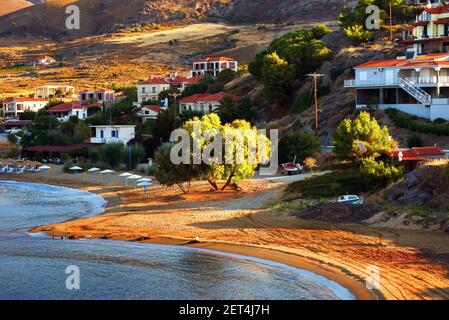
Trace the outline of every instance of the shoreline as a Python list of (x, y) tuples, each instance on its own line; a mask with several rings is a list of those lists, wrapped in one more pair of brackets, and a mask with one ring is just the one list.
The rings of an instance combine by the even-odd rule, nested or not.
[[(235, 213), (203, 207), (201, 203), (186, 201), (182, 197), (173, 199), (170, 194), (168, 209), (165, 202), (158, 202), (159, 197), (140, 199), (134, 190), (125, 190), (120, 186), (104, 186), (90, 182), (79, 175), (74, 176), (59, 174), (52, 177), (45, 177), (36, 181), (28, 176), (6, 178), (6, 180), (43, 183), (85, 190), (101, 196), (108, 202), (104, 213), (95, 217), (33, 228), (30, 232), (43, 232), (50, 236), (64, 236), (70, 239), (89, 238), (128, 241), (152, 244), (188, 246), (268, 260), (315, 273), (339, 284), (350, 291), (358, 299), (446, 299), (448, 293), (444, 290), (449, 282), (446, 275), (438, 281), (423, 284), (413, 268), (402, 280), (401, 269), (411, 264), (394, 260), (399, 258), (416, 260), (420, 250), (406, 247), (401, 244), (376, 244), (377, 239), (368, 238), (373, 244), (346, 244), (356, 248), (354, 254), (341, 248), (336, 252), (329, 251), (328, 242), (330, 236), (333, 243), (343, 241), (346, 232), (350, 237), (349, 241), (354, 242), (354, 236), (361, 233), (359, 229), (367, 229), (371, 233), (378, 233), (381, 229), (352, 225), (333, 225), (327, 232), (319, 222), (305, 221), (288, 216), (269, 215), (268, 220), (256, 210)], [(385, 272), (379, 290), (368, 290), (365, 285), (365, 280), (369, 275), (364, 269), (374, 261), (380, 260), (377, 250), (389, 250), (385, 254), (394, 253), (396, 258), (386, 256), (388, 264), (381, 266)], [(268, 193), (271, 199), (279, 189), (277, 185), (259, 192), (248, 202), (246, 196), (235, 196), (234, 204), (257, 202), (255, 198), (263, 198), (263, 193)], [(414, 262), (422, 272), (433, 275), (432, 270), (443, 271), (435, 262), (428, 261), (428, 265), (420, 261)], [(318, 242), (310, 241), (316, 248), (308, 250), (309, 241), (305, 242), (292, 238), (290, 232), (296, 237), (310, 237), (302, 233), (318, 234)], [(275, 232), (274, 239), (265, 235), (266, 232)], [(416, 250), (411, 257), (401, 257), (405, 254), (410, 254), (411, 250)], [(195, 234), (200, 235), (200, 242), (195, 244)], [(221, 209), (222, 202), (211, 202)], [(284, 224), (288, 224), (290, 229), (286, 231)], [(424, 295), (427, 291), (433, 294)]]
[[(157, 237), (149, 239), (140, 240), (128, 239), (119, 236), (114, 238), (102, 237), (94, 237), (89, 239), (99, 239), (119, 241), (135, 242), (145, 244), (185, 246), (193, 248), (211, 250), (220, 253), (228, 253), (243, 256), (261, 259), (282, 264), (302, 270), (308, 271), (325, 278), (338, 284), (349, 291), (354, 296), (356, 300), (378, 300), (383, 298), (382, 293), (369, 290), (360, 280), (357, 280), (341, 270), (333, 266), (324, 264), (319, 261), (314, 261), (304, 257), (283, 251), (264, 248), (236, 243), (230, 243), (219, 241), (201, 241), (197, 242), (191, 239), (185, 239), (173, 237)], [(74, 242), (79, 238), (69, 233), (55, 233), (41, 230), (46, 226), (36, 226), (28, 230), (29, 233), (34, 233), (43, 232), (50, 238), (54, 237), (58, 238), (65, 237)], [(110, 208), (120, 204), (120, 196), (116, 195), (105, 199), (106, 203), (105, 209), (103, 213), (96, 216), (104, 216)], [(72, 186), (57, 184), (53, 184), (62, 187), (73, 188)], [(69, 221), (62, 221), (56, 224), (71, 222)], [(99, 192), (92, 191), (88, 191), (97, 195)]]

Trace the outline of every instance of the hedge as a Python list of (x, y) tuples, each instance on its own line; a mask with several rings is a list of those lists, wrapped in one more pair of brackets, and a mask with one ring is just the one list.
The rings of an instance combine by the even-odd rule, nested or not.
[(426, 124), (417, 122), (411, 119), (405, 114), (401, 113), (394, 109), (387, 109), (385, 112), (394, 123), (396, 126), (410, 130), (416, 132), (427, 134), (432, 134), (440, 136), (449, 136), (449, 124), (432, 123)]

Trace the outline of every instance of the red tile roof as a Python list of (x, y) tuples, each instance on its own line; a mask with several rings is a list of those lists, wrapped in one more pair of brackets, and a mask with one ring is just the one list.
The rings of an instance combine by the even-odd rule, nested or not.
[(420, 14), (424, 11), (427, 11), (428, 13), (435, 14), (440, 14), (449, 13), (449, 5), (441, 5), (443, 6), (431, 7), (424, 7)]
[(381, 60), (369, 61), (360, 65), (353, 67), (362, 69), (365, 68), (373, 68), (396, 67), (421, 67), (428, 66), (449, 65), (449, 53), (437, 53), (435, 54), (428, 54), (420, 56), (410, 59), (397, 59)]
[(449, 23), (449, 18), (442, 18), (437, 20), (436, 19), (435, 24), (444, 24)]
[(235, 59), (226, 57), (208, 57), (194, 61), (194, 63), (209, 62), (226, 61), (236, 61)]
[(159, 106), (155, 105), (146, 105), (141, 108), (146, 108), (153, 111), (157, 113), (161, 112), (162, 110)]
[(79, 102), (71, 102), (69, 103), (65, 103), (54, 106), (49, 109), (50, 114), (51, 113), (64, 112), (68, 112), (74, 109), (79, 109), (83, 108), (80, 104)]
[(402, 153), (403, 156), (402, 161), (422, 161), (426, 160), (426, 159), (422, 157), (437, 156), (443, 156), (447, 154), (440, 148), (436, 147), (414, 147), (407, 150), (395, 150), (390, 152), (388, 156), (395, 158), (399, 158), (399, 153), (403, 152)]
[(393, 159), (398, 159), (399, 157), (399, 153), (403, 152), (402, 153), (403, 157), (402, 156), (402, 161), (409, 161), (418, 162), (423, 161), (426, 159), (417, 156), (415, 153), (409, 150), (405, 150), (401, 151), (399, 150), (396, 150), (392, 151), (388, 154), (389, 156), (395, 158)]
[(220, 93), (212, 94), (196, 94), (186, 98), (180, 101), (180, 103), (185, 103), (206, 102), (214, 102), (223, 100), (226, 96), (231, 98), (235, 101), (237, 101), (241, 99), (241, 97), (237, 96), (228, 93), (222, 92), (218, 92)]
[(447, 154), (440, 148), (436, 147), (415, 147), (410, 149), (411, 151), (420, 156), (439, 156)]

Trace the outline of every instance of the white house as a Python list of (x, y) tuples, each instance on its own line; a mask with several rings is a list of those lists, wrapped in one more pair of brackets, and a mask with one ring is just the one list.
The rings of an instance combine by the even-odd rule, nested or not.
[(56, 63), (56, 59), (50, 56), (43, 55), (45, 56), (40, 56), (36, 58), (36, 60), (32, 63), (35, 65), (48, 65)]
[(5, 117), (12, 117), (16, 118), (20, 113), (27, 111), (37, 112), (46, 106), (49, 100), (39, 98), (21, 97), (19, 98), (15, 98), (7, 99), (4, 105), (4, 113)]
[(101, 89), (99, 90), (84, 90), (79, 92), (79, 99), (81, 103), (90, 102), (100, 102), (106, 104), (104, 105), (109, 105), (115, 102), (116, 100), (115, 92), (113, 90), (107, 89)]
[(172, 89), (176, 89), (182, 92), (190, 85), (197, 83), (203, 78), (201, 77), (194, 77), (188, 78), (183, 76), (175, 75), (164, 77), (150, 77), (148, 80), (137, 83), (137, 90), (138, 100), (137, 104), (147, 101), (157, 101), (159, 94), (163, 91)]
[(159, 113), (164, 109), (156, 105), (144, 105), (146, 106), (139, 107), (136, 114), (142, 121), (143, 122), (154, 119), (157, 119)]
[(135, 138), (135, 125), (96, 125), (91, 127), (91, 133), (92, 133), (91, 137), (90, 142), (95, 144), (116, 143), (120, 143), (127, 144)]
[(449, 52), (449, 5), (443, 3), (439, 1), (429, 1), (416, 15), (414, 23), (407, 28), (407, 30), (411, 30), (411, 34), (404, 33), (404, 39), (398, 44), (408, 45), (414, 46), (408, 50), (411, 54), (415, 56), (423, 54), (434, 53)]
[(58, 120), (64, 122), (69, 120), (71, 116), (76, 116), (78, 119), (83, 120), (87, 118), (88, 116), (88, 109), (86, 106), (82, 106), (79, 101), (74, 101), (76, 102), (65, 103), (54, 106), (53, 107), (49, 109), (49, 112), (55, 116)]
[(345, 80), (345, 88), (355, 88), (356, 102), (356, 108), (362, 108), (371, 105), (382, 109), (393, 108), (412, 115), (432, 120), (439, 118), (449, 120), (449, 53), (423, 55), (410, 59), (397, 59), (370, 61), (354, 67), (355, 75), (355, 80)]
[(180, 101), (180, 112), (188, 110), (197, 111), (201, 112), (205, 114), (214, 112), (220, 105), (220, 103), (224, 98), (229, 97), (235, 102), (239, 101), (242, 98), (228, 93), (222, 92), (214, 94), (196, 94), (186, 98)]
[(224, 57), (208, 57), (203, 59), (199, 60), (193, 62), (193, 67), (191, 71), (190, 70), (191, 77), (210, 75), (216, 77), (221, 71), (229, 69), (238, 72), (238, 61), (232, 58)]
[(35, 90), (34, 97), (37, 98), (41, 98), (48, 99), (56, 97), (61, 98), (66, 98), (70, 99), (76, 97), (75, 92), (75, 87), (73, 86), (61, 85), (44, 85), (46, 86), (41, 86), (36, 88)]

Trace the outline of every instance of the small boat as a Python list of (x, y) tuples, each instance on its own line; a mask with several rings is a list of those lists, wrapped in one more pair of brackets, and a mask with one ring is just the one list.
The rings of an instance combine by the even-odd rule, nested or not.
[(281, 165), (284, 171), (287, 172), (288, 175), (294, 174), (298, 174), (302, 173), (303, 169), (303, 166), (300, 164), (295, 163), (296, 161), (296, 155), (295, 158), (293, 162), (285, 163)]
[(356, 195), (344, 195), (346, 196), (341, 196), (337, 199), (337, 203), (344, 204), (363, 204), (363, 198), (360, 197)]

